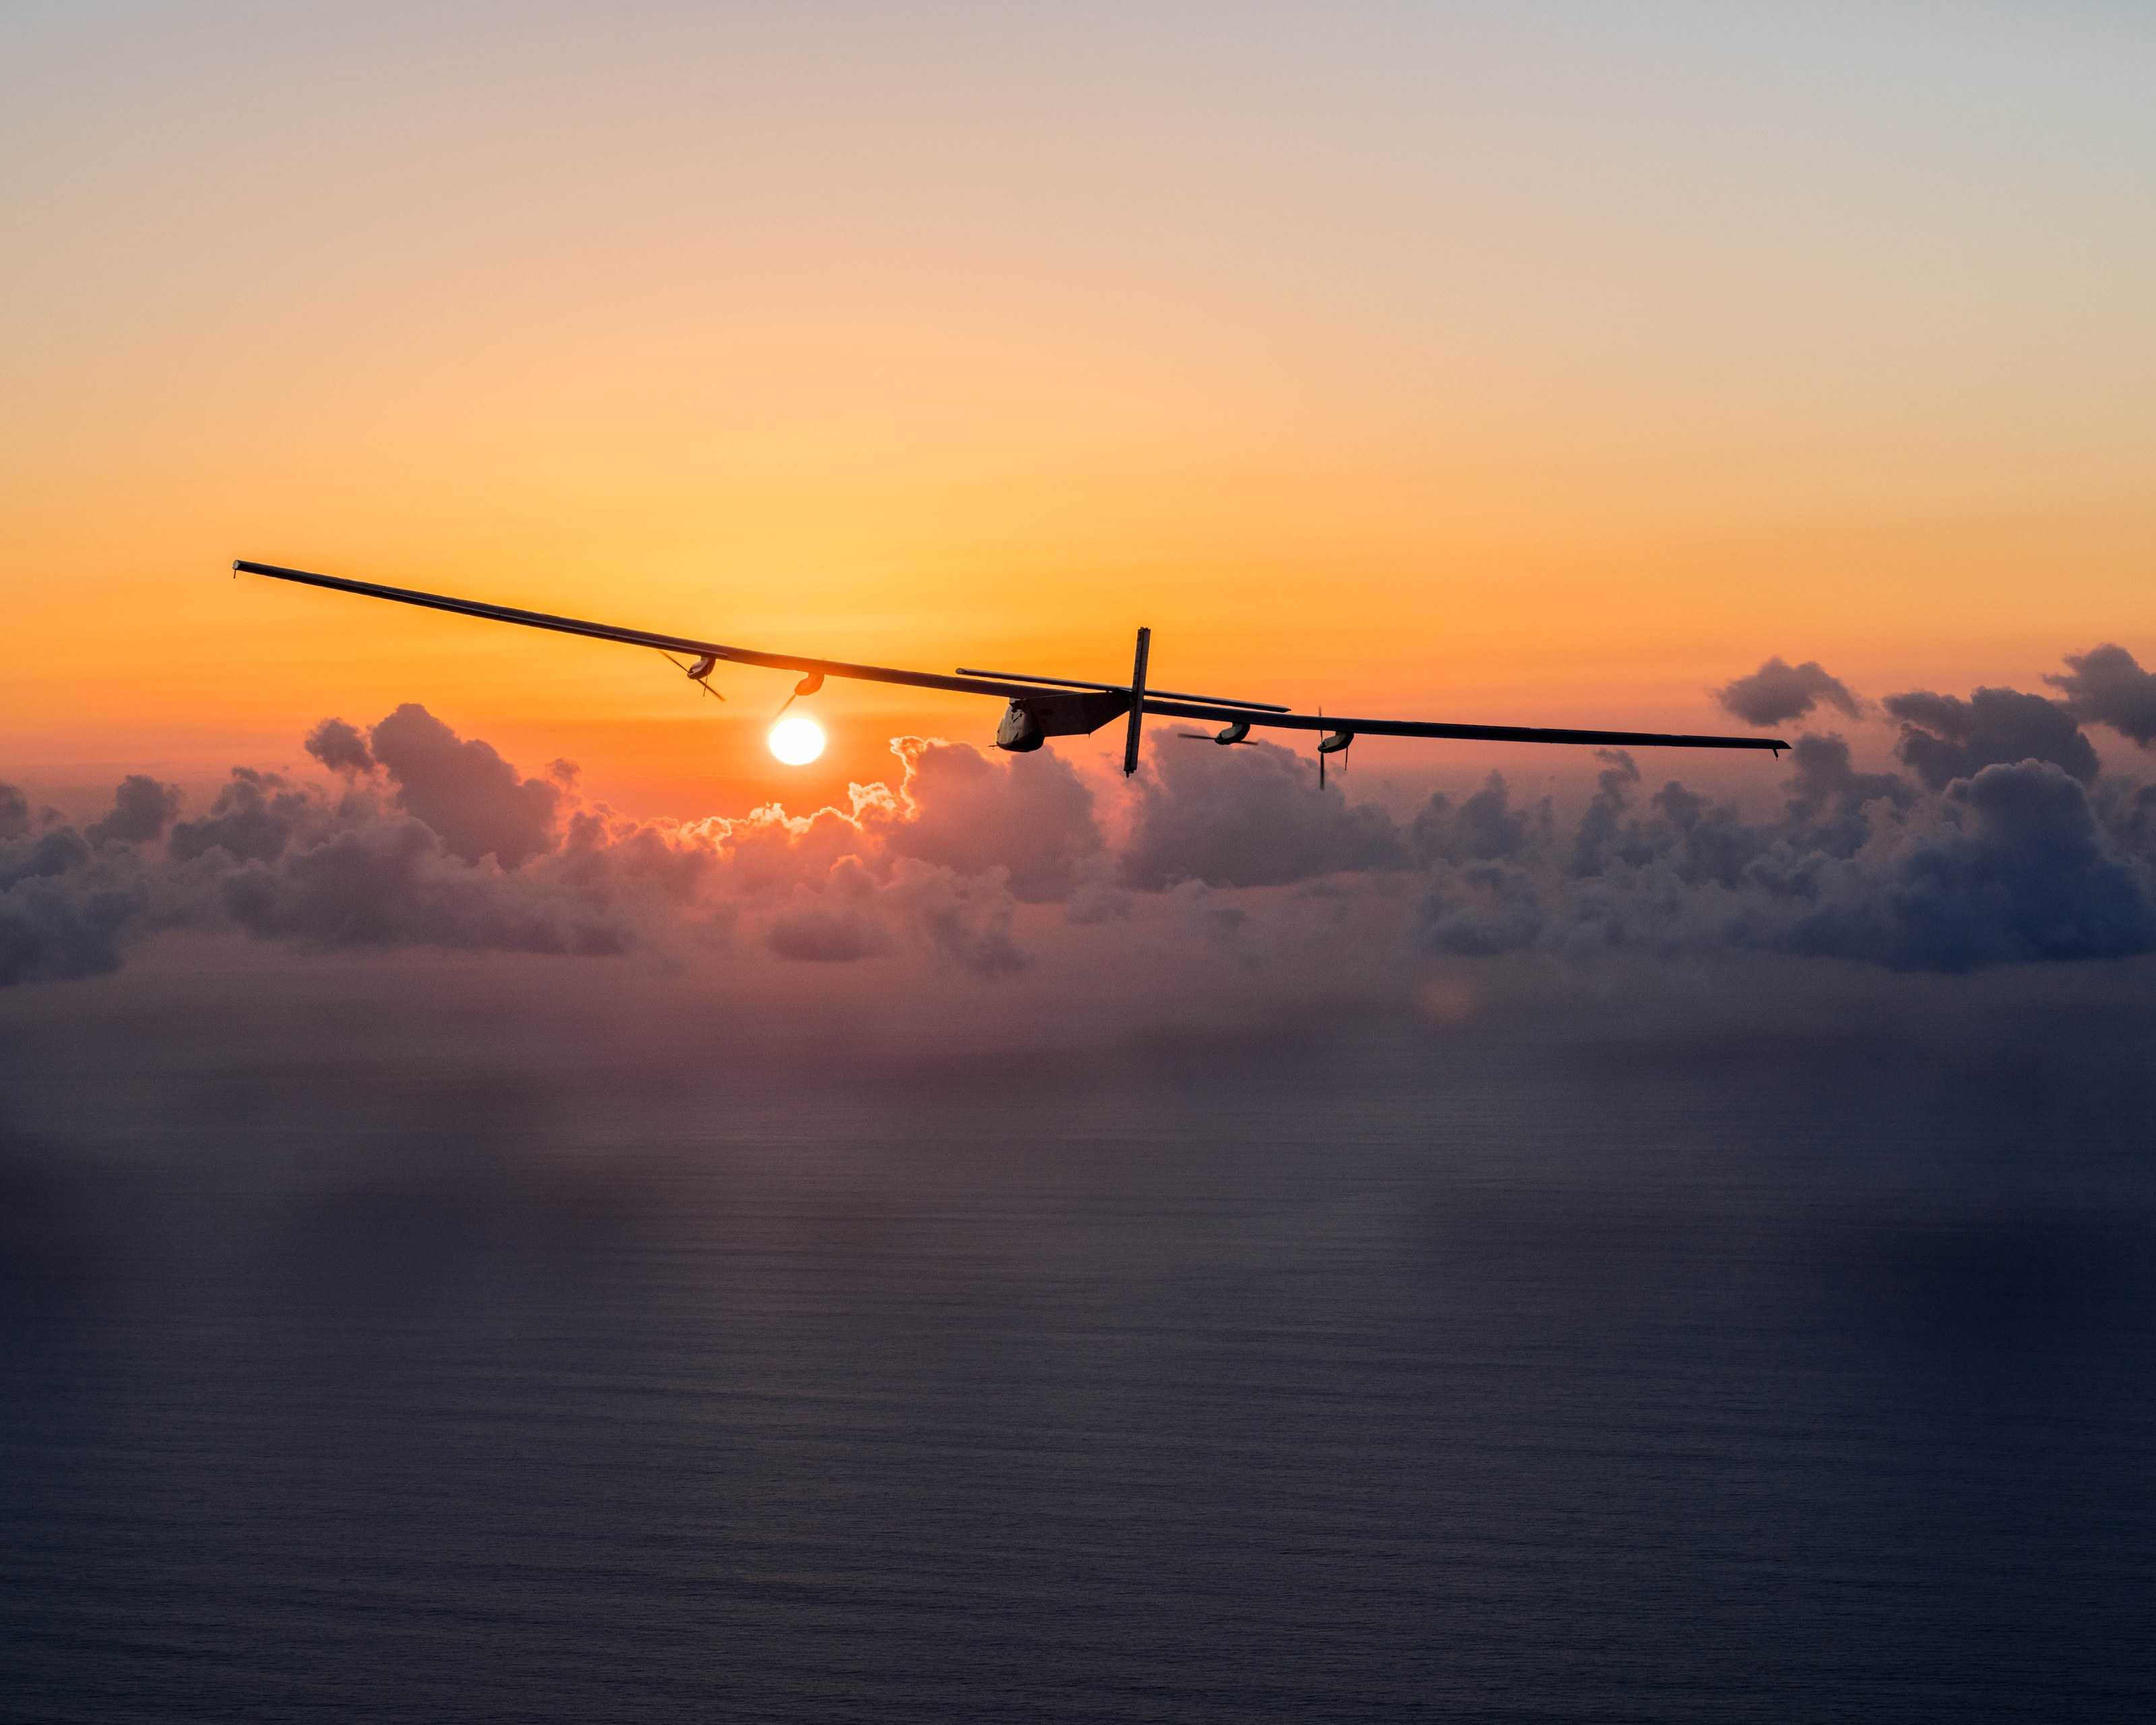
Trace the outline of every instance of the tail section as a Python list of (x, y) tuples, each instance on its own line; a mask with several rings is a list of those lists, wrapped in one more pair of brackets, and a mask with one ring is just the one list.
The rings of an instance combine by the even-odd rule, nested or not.
[(1142, 626), (1137, 631), (1135, 658), (1132, 680), (1123, 771), (1126, 777), (1132, 776), (1137, 769), (1150, 639), (1150, 629)]

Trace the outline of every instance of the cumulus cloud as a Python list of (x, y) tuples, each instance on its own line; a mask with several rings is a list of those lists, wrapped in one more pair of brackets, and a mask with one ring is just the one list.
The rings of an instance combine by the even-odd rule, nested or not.
[(33, 875), (18, 880), (0, 894), (0, 986), (100, 974), (119, 969), (144, 908), (144, 895), (138, 886), (90, 881), (62, 875)]
[(2099, 764), (2094, 750), (2068, 708), (2043, 696), (2005, 688), (1984, 687), (1967, 699), (1923, 691), (1889, 696), (1882, 705), (1902, 725), (1897, 753), (1935, 792), (1988, 766), (2033, 760), (2051, 763), (2086, 785), (2095, 778)]
[(161, 930), (223, 928), (312, 951), (411, 946), (571, 955), (725, 950), (743, 937), (784, 957), (847, 963), (911, 950), (985, 978), (1012, 974), (1028, 963), (1013, 929), (1018, 903), (1068, 899), (1104, 849), (1089, 789), (1066, 762), (990, 760), (972, 748), (909, 738), (896, 742), (896, 784), (855, 786), (848, 807), (798, 817), (774, 806), (697, 822), (637, 822), (576, 795), (574, 768), (557, 761), (545, 780), (522, 777), (486, 742), (462, 737), (423, 707), (404, 706), (368, 731), (332, 719), (309, 734), (308, 753), (339, 776), (329, 785), (239, 767), (198, 814), (178, 819), (178, 790), (139, 774), (121, 785), (110, 813), (86, 828), (33, 821), (21, 792), (0, 794), (0, 981), (90, 974), (116, 968), (131, 946)]
[(357, 728), (341, 719), (333, 717), (321, 721), (304, 741), (305, 751), (331, 771), (355, 775), (373, 772), (376, 764), (366, 739)]
[(1899, 774), (1866, 773), (1856, 768), (1849, 744), (1837, 734), (1801, 737), (1793, 747), (1786, 811), (1790, 837), (1797, 847), (1843, 859), (1853, 854), (1870, 834), (1867, 806), (1876, 802), (1899, 812), (1917, 800), (1917, 789)]
[(1957, 971), (2016, 961), (2119, 957), (2156, 950), (2156, 886), (2144, 862), (2119, 854), (2100, 829), (2085, 787), (2055, 764), (2027, 760), (1989, 766), (1949, 787), (1934, 821), (1882, 833), (1874, 864), (1842, 883), (1791, 929), (1788, 949), (1876, 960), (1896, 968)]
[(216, 797), (208, 813), (199, 819), (177, 823), (169, 840), (172, 855), (186, 861), (198, 859), (215, 850), (234, 860), (270, 861), (281, 856), (297, 833), (323, 831), (331, 815), (318, 794), (290, 787), (280, 773), (239, 767)]
[(553, 847), (555, 816), (563, 795), (560, 787), (541, 778), (521, 778), (490, 745), (479, 739), (462, 739), (422, 706), (407, 702), (376, 726), (368, 739), (372, 755), (395, 783), (395, 806), (413, 814), (439, 836), (448, 852), (470, 863), (490, 855), (506, 870)]
[(105, 843), (63, 823), (38, 825), (31, 817), (27, 799), (17, 787), (0, 783), (0, 986), (100, 973), (119, 968), (127, 944), (148, 913), (151, 897), (134, 850), (123, 842), (111, 845), (112, 835), (140, 816), (142, 798), (129, 781), (116, 799), (116, 810), (91, 829), (107, 828)]
[(1306, 759), (1273, 744), (1199, 748), (1173, 739), (1180, 747), (1155, 746), (1149, 773), (1137, 781), (1138, 807), (1133, 835), (1122, 860), (1129, 885), (1156, 891), (1188, 879), (1215, 886), (1253, 886), (1286, 884), (1338, 871), (1398, 867), (1407, 860), (1407, 847), (1394, 820), (1379, 807), (1350, 803), (1337, 781), (1321, 790)]
[(2118, 644), (2106, 644), (2082, 655), (2067, 656), (2068, 674), (2046, 675), (2045, 680), (2062, 691), (2070, 711), (2084, 721), (2107, 724), (2144, 748), (2156, 746), (2156, 674), (2142, 668), (2130, 652)]
[(634, 943), (628, 918), (617, 898), (584, 892), (557, 870), (514, 877), (491, 864), (467, 865), (446, 851), (438, 834), (418, 820), (392, 817), (343, 827), (272, 865), (253, 860), (221, 880), (218, 901), (234, 925), (255, 937), (326, 950), (420, 944), (459, 948), (588, 955), (619, 953)]
[(1001, 868), (969, 877), (947, 868), (902, 858), (893, 870), (891, 880), (880, 896), (892, 906), (899, 917), (937, 952), (980, 976), (1009, 975), (1025, 968), (1029, 960), (1013, 937), (1014, 905)]
[(161, 838), (177, 814), (181, 798), (177, 787), (167, 785), (146, 775), (129, 775), (116, 789), (112, 810), (87, 829), (85, 836), (93, 846), (115, 842), (146, 842)]
[(1029, 904), (1065, 900), (1087, 874), (1104, 849), (1091, 792), (1067, 760), (1047, 752), (992, 760), (972, 747), (905, 737), (891, 745), (903, 767), (903, 800), (876, 805), (871, 824), (892, 853), (946, 867), (961, 876), (1003, 868), (1014, 897)]
[(1747, 723), (1759, 726), (1777, 725), (1804, 717), (1822, 704), (1831, 706), (1853, 719), (1860, 716), (1862, 706), (1855, 693), (1815, 660), (1793, 667), (1778, 655), (1768, 658), (1755, 672), (1736, 679), (1714, 691), (1716, 700), (1724, 709)]
[(1529, 807), (1514, 808), (1508, 783), (1500, 773), (1492, 772), (1481, 787), (1455, 805), (1445, 793), (1435, 793), (1413, 819), (1407, 835), (1413, 855), (1420, 863), (1494, 861), (1517, 857), (1532, 845), (1547, 846), (1554, 831), (1552, 805), (1547, 798)]
[(1435, 866), (1415, 916), (1414, 933), (1425, 950), (1472, 956), (1520, 950), (1757, 951), (1830, 957), (1903, 969), (1958, 972), (1999, 963), (2130, 957), (2156, 949), (2156, 868), (2138, 797), (2111, 799), (2109, 809), (2057, 764), (2030, 759), (1986, 765), (1928, 798), (1898, 776), (1856, 772), (1840, 737), (1799, 745), (1782, 816), (1760, 822), (1672, 780), (1646, 797), (1629, 759), (1613, 759), (1568, 845)]

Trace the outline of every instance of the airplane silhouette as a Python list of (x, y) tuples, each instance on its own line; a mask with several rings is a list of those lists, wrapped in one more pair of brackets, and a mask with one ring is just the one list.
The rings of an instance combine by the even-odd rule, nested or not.
[(1119, 683), (961, 668), (948, 675), (747, 649), (690, 637), (603, 624), (238, 559), (233, 571), (460, 614), (695, 656), (682, 670), (708, 693), (711, 671), (722, 662), (804, 673), (788, 701), (814, 694), (829, 676), (1003, 698), (1008, 704), (994, 737), (996, 747), (1018, 752), (1037, 751), (1050, 737), (1090, 734), (1120, 719), (1127, 721), (1122, 769), (1127, 777), (1137, 771), (1142, 721), (1147, 715), (1222, 723), (1210, 740), (1223, 747), (1247, 742), (1253, 727), (1317, 733), (1320, 785), (1327, 757), (1345, 752), (1358, 735), (1625, 747), (1655, 747), (1781, 751), (1789, 746), (1779, 738), (1564, 728), (1375, 718), (1346, 718), (1297, 712), (1279, 705), (1173, 691), (1147, 685), (1150, 629), (1139, 628), (1131, 680)]

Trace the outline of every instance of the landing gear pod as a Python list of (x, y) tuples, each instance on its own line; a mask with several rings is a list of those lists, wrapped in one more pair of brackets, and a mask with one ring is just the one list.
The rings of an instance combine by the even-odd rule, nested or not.
[(1354, 732), (1345, 730), (1336, 730), (1324, 733), (1317, 746), (1318, 782), (1321, 791), (1326, 787), (1326, 762), (1328, 756), (1344, 752), (1354, 741)]

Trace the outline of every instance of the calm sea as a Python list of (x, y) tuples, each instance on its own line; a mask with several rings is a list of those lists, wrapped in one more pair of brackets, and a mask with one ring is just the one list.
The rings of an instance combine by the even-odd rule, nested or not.
[(1524, 1049), (1495, 1038), (1450, 1051), (1378, 1040), (1305, 1061), (1289, 1040), (1237, 1057), (1124, 1053), (1033, 1081), (893, 1076), (793, 1101), (623, 1106), (593, 1075), (323, 1059), (104, 1098), (88, 1151), (65, 1128), (97, 1075), (58, 1055), (16, 1063), (0, 1225), (0, 1710), (19, 1719), (460, 1718), (901, 1720), (2132, 1718), (2156, 1711), (2156, 1214), (2143, 1178), (2148, 1125), (2102, 1103), (1967, 1071)]

